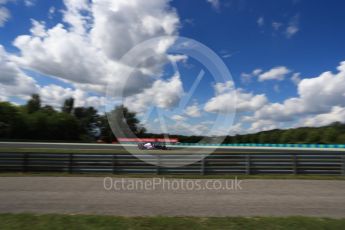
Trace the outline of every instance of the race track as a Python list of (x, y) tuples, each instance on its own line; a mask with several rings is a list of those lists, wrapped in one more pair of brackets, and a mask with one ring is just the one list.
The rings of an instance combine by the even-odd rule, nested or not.
[[(328, 152), (337, 153), (335, 152), (344, 153), (345, 149), (333, 148), (298, 148), (294, 147), (290, 148), (281, 147), (283, 148), (273, 147), (236, 147), (222, 146), (215, 148), (215, 146), (171, 146), (171, 148), (175, 150), (179, 150), (182, 152), (191, 152), (194, 150), (207, 149), (211, 148), (214, 149), (214, 152), (220, 152), (243, 153), (260, 153), (275, 152), (279, 153), (288, 152), (306, 152), (311, 153)], [(2, 148), (11, 149), (9, 148), (38, 149), (53, 149), (76, 150), (114, 150), (115, 152), (118, 150), (124, 150), (124, 147), (118, 144), (106, 144), (84, 143), (58, 143), (36, 142), (0, 142), (0, 149)], [(135, 144), (127, 144), (126, 147), (137, 150), (137, 148)]]
[[(241, 189), (233, 190), (185, 190), (181, 188), (174, 190), (165, 189), (161, 186), (149, 191), (139, 189), (129, 190), (106, 190), (103, 183), (104, 178), (100, 177), (0, 177), (0, 213), (19, 213), (23, 212), (46, 213), (91, 214), (103, 214), (121, 216), (219, 216), (288, 216), (295, 215), (345, 218), (345, 181), (339, 180), (330, 181), (322, 180), (245, 180), (240, 183)], [(136, 179), (126, 178), (123, 184), (130, 183), (130, 180), (143, 183), (149, 179)], [(208, 180), (199, 180), (203, 187)], [(120, 181), (121, 177), (114, 180)], [(226, 180), (220, 180), (223, 184)]]

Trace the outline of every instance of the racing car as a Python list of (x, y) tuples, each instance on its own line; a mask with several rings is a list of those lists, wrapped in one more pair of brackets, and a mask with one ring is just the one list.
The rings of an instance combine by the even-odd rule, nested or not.
[(121, 143), (127, 144), (136, 143), (139, 150), (166, 150), (170, 149), (166, 146), (166, 143), (170, 144), (170, 145), (178, 143), (178, 139), (176, 138), (118, 138), (118, 141)]
[(168, 150), (168, 149), (164, 143), (157, 143), (151, 142), (147, 142), (145, 143), (138, 143), (138, 148), (141, 150)]

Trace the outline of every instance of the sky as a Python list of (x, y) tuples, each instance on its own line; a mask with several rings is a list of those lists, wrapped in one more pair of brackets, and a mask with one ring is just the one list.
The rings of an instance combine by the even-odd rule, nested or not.
[[(33, 93), (39, 93), (44, 104), (49, 104), (59, 109), (66, 98), (73, 97), (77, 106), (93, 106), (102, 113), (120, 102), (136, 113), (149, 132), (166, 132), (193, 135), (218, 135), (250, 133), (278, 128), (282, 129), (305, 126), (323, 126), (337, 121), (345, 122), (345, 18), (343, 1), (308, 0), (197, 0), (115, 0), (0, 0), (0, 101), (9, 101), (15, 104), (24, 104)], [(187, 38), (205, 46), (210, 53), (205, 58), (218, 63), (230, 72), (222, 76), (219, 72), (210, 70), (207, 65), (191, 55), (181, 52), (171, 52), (178, 42), (180, 37)], [(146, 59), (133, 52), (144, 47), (149, 55)], [(202, 46), (194, 45), (196, 50)]]

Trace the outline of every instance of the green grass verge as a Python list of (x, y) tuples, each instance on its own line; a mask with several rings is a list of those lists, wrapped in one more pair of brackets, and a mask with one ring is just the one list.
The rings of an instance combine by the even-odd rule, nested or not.
[(19, 153), (23, 152), (34, 153), (111, 153), (128, 153), (126, 150), (122, 149), (116, 149), (112, 150), (106, 149), (60, 149), (42, 148), (0, 148), (0, 153), (3, 152)]
[(103, 177), (126, 178), (159, 178), (184, 179), (233, 179), (237, 176), (237, 179), (287, 179), (316, 180), (345, 180), (345, 176), (337, 175), (301, 175), (279, 174), (269, 175), (265, 174), (261, 175), (235, 175), (231, 174), (217, 175), (203, 175), (189, 174), (191, 175), (183, 174), (169, 174), (165, 175), (149, 174), (125, 174), (87, 173), (59, 173), (37, 172), (30, 172), (24, 173), (18, 172), (0, 172), (0, 177), (54, 177)]
[(309, 229), (313, 230), (330, 229), (344, 229), (345, 225), (345, 219), (316, 218), (310, 217), (222, 217), (211, 217), (207, 218), (189, 217), (120, 217), (104, 216), (82, 215), (71, 215), (49, 214), (42, 215), (28, 214), (0, 214), (0, 228), (3, 230), (14, 230), (18, 229), (22, 230), (41, 229), (47, 230), (52, 229), (56, 230), (75, 229), (129, 229), (133, 230), (140, 229), (145, 230), (151, 229), (156, 230), (161, 229), (168, 230), (177, 229), (181, 230), (186, 229), (191, 230), (196, 229), (200, 230), (207, 229), (248, 229), (278, 229), (282, 230), (287, 229)]
[[(66, 149), (38, 148), (0, 148), (0, 153), (2, 152), (19, 153), (23, 152), (32, 153), (78, 153), (89, 154), (87, 153), (93, 154), (97, 153), (98, 154), (119, 154), (128, 153), (128, 151), (124, 149), (87, 149), (87, 147), (84, 148), (86, 149)], [(190, 149), (185, 149), (182, 151), (178, 149), (174, 150), (167, 150), (169, 151), (163, 150), (140, 150), (133, 148), (135, 149), (131, 149), (131, 153), (142, 154), (159, 154), (174, 153), (183, 154), (190, 153), (194, 153), (196, 152)], [(206, 149), (204, 153), (208, 153)]]

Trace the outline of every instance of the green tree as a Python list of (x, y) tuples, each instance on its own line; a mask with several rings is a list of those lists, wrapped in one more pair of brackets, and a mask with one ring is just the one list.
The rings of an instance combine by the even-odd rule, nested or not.
[(98, 135), (99, 137), (100, 127), (100, 123), (99, 116), (97, 110), (92, 107), (86, 107), (88, 108), (80, 107), (76, 107), (73, 112), (74, 116), (78, 121), (80, 125), (81, 133), (84, 137), (84, 139), (95, 139)]
[(28, 101), (26, 106), (27, 108), (28, 113), (33, 113), (39, 110), (40, 110), (41, 106), (41, 100), (39, 95), (38, 94), (34, 94), (30, 97), (32, 98)]
[(259, 135), (259, 143), (269, 143), (270, 141), (270, 137), (269, 133), (265, 132), (261, 132)]
[(293, 130), (286, 130), (281, 134), (280, 139), (280, 143), (294, 143), (294, 138), (295, 140)]
[(113, 133), (109, 124), (108, 119), (106, 115), (103, 115), (99, 117), (100, 125), (100, 139), (106, 142), (110, 143), (115, 140), (115, 137)]
[(52, 115), (56, 113), (56, 112), (53, 107), (49, 105), (46, 105), (42, 107), (41, 110), (43, 112), (47, 114)]
[(0, 138), (19, 138), (22, 136), (21, 133), (25, 133), (25, 129), (26, 127), (24, 123), (23, 117), (20, 113), (19, 109), (15, 106), (10, 103), (6, 102), (0, 102)]
[(307, 136), (308, 132), (305, 128), (298, 128), (297, 130), (296, 128), (293, 134), (294, 143), (305, 143), (306, 141)]
[(47, 121), (47, 127), (48, 125), (50, 132), (54, 134), (49, 136), (50, 139), (67, 140), (78, 140), (80, 137), (80, 128), (78, 120), (73, 116), (69, 114), (65, 113), (56, 113), (52, 115), (51, 115)]
[(336, 140), (336, 143), (341, 144), (345, 144), (345, 133), (344, 133), (340, 135), (339, 135)]
[(313, 144), (320, 143), (321, 136), (319, 131), (314, 129), (310, 131), (309, 130), (307, 137), (307, 143)]
[(144, 127), (141, 125), (139, 120), (136, 116), (136, 113), (130, 111), (125, 107), (123, 105), (119, 106), (118, 106), (107, 115), (108, 119), (111, 126), (112, 127), (117, 130), (117, 135), (123, 137), (135, 137), (139, 135), (141, 135), (146, 131)]
[(70, 114), (72, 113), (74, 105), (74, 100), (73, 98), (69, 98), (65, 100), (62, 108), (62, 112)]
[(332, 144), (330, 143), (336, 143), (337, 138), (338, 134), (338, 133), (335, 127), (327, 127), (327, 129), (326, 127), (322, 133), (322, 135), (321, 142), (324, 143), (328, 144), (328, 143)]

